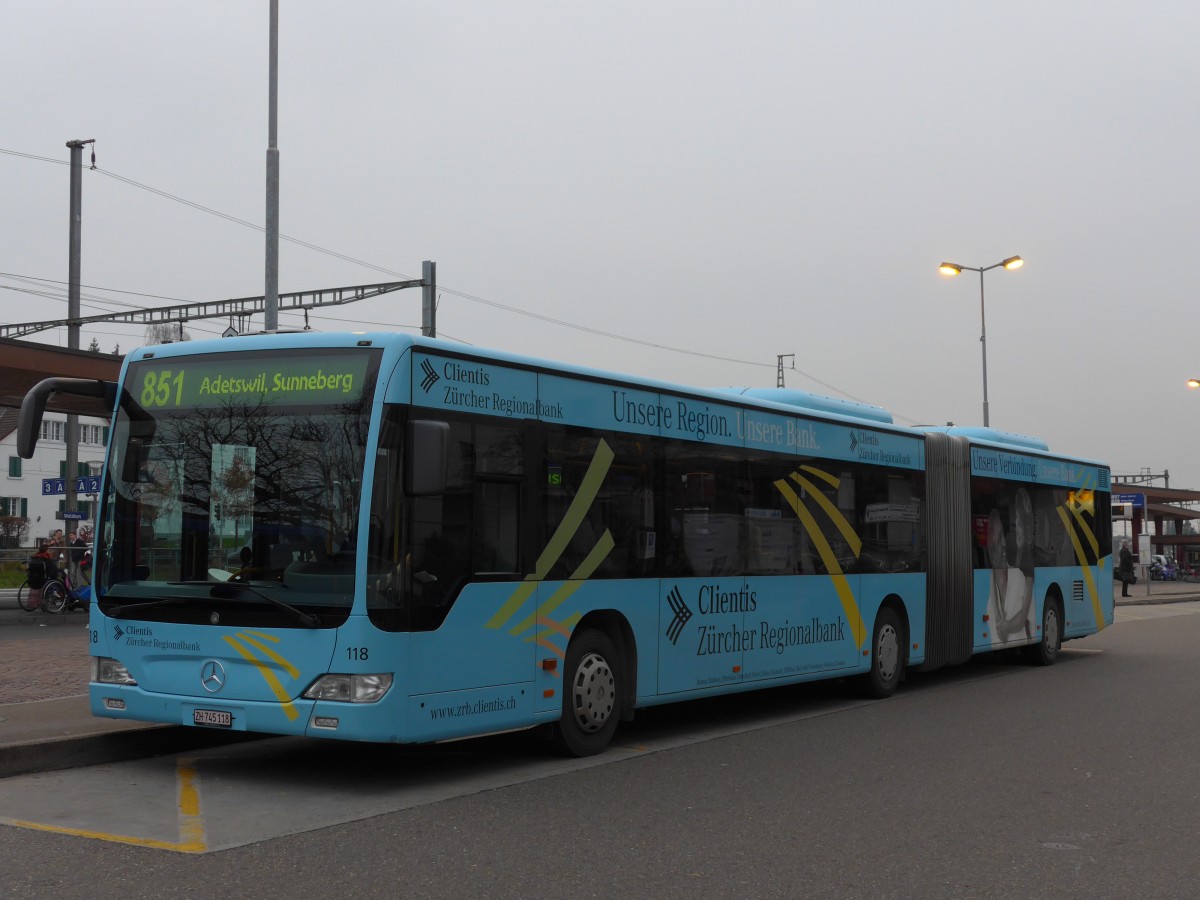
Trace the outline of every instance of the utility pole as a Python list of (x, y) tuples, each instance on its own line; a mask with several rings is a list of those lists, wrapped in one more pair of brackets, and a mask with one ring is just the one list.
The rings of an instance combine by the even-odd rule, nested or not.
[(422, 335), (428, 337), (436, 337), (436, 263), (427, 259), (423, 262), (422, 273)]
[(270, 0), (269, 71), (269, 141), (266, 160), (266, 242), (264, 330), (268, 333), (277, 332), (278, 324), (279, 185), (279, 152), (277, 146), (277, 70), (278, 48), (278, 0)]
[[(94, 143), (94, 139), (68, 141), (66, 145), (70, 150), (70, 213), (69, 236), (68, 311), (68, 348), (78, 350), (80, 343), (81, 217), (82, 169), (82, 151), (84, 146)], [(75, 511), (77, 501), (75, 480), (78, 470), (78, 414), (68, 414), (65, 433), (66, 453), (64, 478), (65, 486), (64, 511)], [(64, 512), (64, 534), (67, 524)]]
[(795, 354), (782, 354), (777, 356), (777, 388), (785, 388), (784, 367), (783, 363), (785, 358), (789, 358), (793, 361), (792, 370), (795, 368), (794, 364)]

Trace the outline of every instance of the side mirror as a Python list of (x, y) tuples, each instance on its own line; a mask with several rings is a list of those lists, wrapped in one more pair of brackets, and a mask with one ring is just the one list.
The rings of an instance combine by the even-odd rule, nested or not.
[(425, 420), (410, 420), (407, 425), (404, 459), (404, 489), (409, 496), (431, 496), (443, 493), (446, 485), (447, 455), (449, 424), (443, 421)]
[(43, 415), (50, 397), (56, 393), (62, 393), (98, 399), (103, 403), (101, 415), (107, 415), (111, 413), (116, 397), (116, 383), (89, 379), (55, 377), (45, 379), (31, 388), (23, 399), (18, 416), (17, 448), (19, 456), (26, 459), (32, 458), (40, 431)]

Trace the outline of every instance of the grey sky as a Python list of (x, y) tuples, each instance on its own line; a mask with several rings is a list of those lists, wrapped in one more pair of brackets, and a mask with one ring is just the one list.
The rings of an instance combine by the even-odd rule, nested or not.
[[(1182, 2), (843, 3), (767, 2), (464, 3), (282, 0), (280, 27), (281, 232), (407, 277), (419, 277), (422, 259), (436, 259), (442, 292), (438, 331), (461, 341), (700, 385), (774, 384), (776, 354), (797, 354), (787, 385), (883, 405), (902, 423), (981, 423), (979, 276), (944, 279), (935, 269), (942, 259), (980, 267), (1020, 253), (1025, 268), (986, 274), (990, 424), (1047, 439), (1054, 450), (1108, 460), (1116, 473), (1170, 469), (1172, 486), (1200, 488), (1200, 393), (1188, 394), (1183, 381), (1200, 373), (1196, 347), (1197, 64), (1200, 6)], [(96, 138), (97, 167), (249, 222), (264, 222), (268, 1), (10, 3), (2, 42), (7, 101), (0, 149), (67, 161), (66, 140)], [(83, 181), (83, 284), (196, 301), (263, 293), (263, 234), (88, 170)], [(67, 280), (68, 167), (0, 153), (3, 208), (0, 272)], [(396, 276), (282, 242), (281, 291), (388, 281)], [(410, 291), (313, 315), (319, 329), (420, 326), (420, 292)], [(67, 304), (7, 289), (29, 286), (0, 276), (0, 322), (65, 317)], [(588, 327), (752, 365), (648, 348), (493, 308), (463, 294)], [(83, 336), (127, 351), (140, 341), (141, 329), (105, 325)], [(228, 324), (212, 319), (192, 326), (196, 338)], [(170, 301), (110, 295), (123, 301), (159, 306)]]

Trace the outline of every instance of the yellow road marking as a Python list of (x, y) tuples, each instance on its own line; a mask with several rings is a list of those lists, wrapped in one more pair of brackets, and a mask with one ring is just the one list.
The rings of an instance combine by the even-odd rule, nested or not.
[(67, 827), (0, 817), (0, 824), (48, 833), (59, 834), (147, 848), (197, 854), (207, 852), (205, 828), (201, 813), (198, 779), (193, 758), (179, 757), (176, 764), (178, 824), (180, 840), (176, 842)]
[(93, 831), (49, 825), (21, 820), (0, 818), (0, 823), (12, 826), (49, 833), (61, 834), (149, 848), (189, 853), (205, 853), (207, 849), (204, 845), (193, 845)]
[(178, 790), (179, 831), (180, 846), (197, 847), (202, 851), (206, 849), (205, 836), (205, 827), (201, 812), (198, 778), (193, 758), (179, 757), (176, 763), (176, 774)]

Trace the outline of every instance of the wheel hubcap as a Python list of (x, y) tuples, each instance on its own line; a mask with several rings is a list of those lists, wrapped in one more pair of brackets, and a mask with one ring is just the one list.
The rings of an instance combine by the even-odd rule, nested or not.
[(574, 715), (579, 726), (584, 732), (593, 733), (603, 728), (613, 712), (615, 697), (615, 677), (607, 661), (597, 653), (588, 653), (581, 659), (575, 675), (572, 694)]
[(889, 681), (896, 676), (900, 657), (899, 644), (899, 635), (893, 626), (887, 625), (880, 630), (876, 652), (876, 662), (879, 675), (885, 680)]
[(1047, 648), (1053, 653), (1057, 652), (1057, 648), (1059, 641), (1059, 628), (1056, 610), (1052, 608), (1046, 612), (1043, 630), (1043, 639)]

